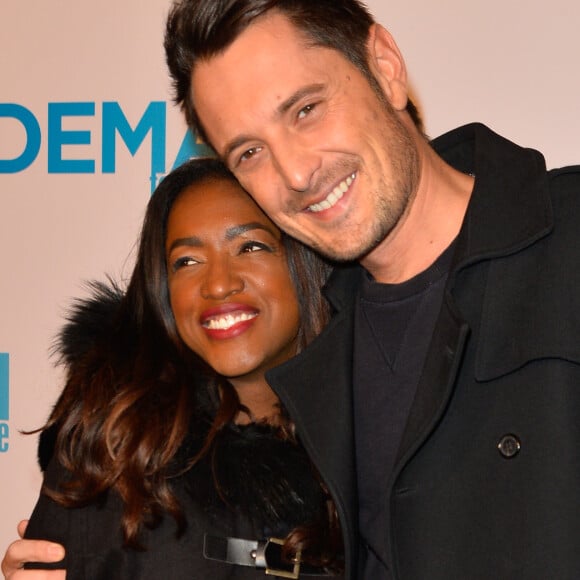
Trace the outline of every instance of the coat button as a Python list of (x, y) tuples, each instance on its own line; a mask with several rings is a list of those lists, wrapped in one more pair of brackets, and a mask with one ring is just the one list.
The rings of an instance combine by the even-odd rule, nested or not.
[(521, 443), (517, 436), (513, 434), (507, 434), (502, 436), (497, 446), (500, 453), (504, 458), (510, 459), (517, 455), (521, 448)]

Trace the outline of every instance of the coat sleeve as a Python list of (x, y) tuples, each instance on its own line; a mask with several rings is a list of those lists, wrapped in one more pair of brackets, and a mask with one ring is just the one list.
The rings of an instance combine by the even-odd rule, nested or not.
[[(62, 544), (66, 552), (64, 560), (54, 565), (39, 563), (30, 563), (25, 567), (39, 569), (66, 568), (66, 580), (110, 580), (133, 577), (131, 568), (132, 562), (123, 546), (121, 524), (122, 508), (120, 500), (112, 494), (101, 501), (92, 503), (84, 507), (67, 508), (59, 504), (41, 492), (30, 519), (25, 536), (29, 539), (45, 539)], [(67, 476), (67, 472), (52, 458), (44, 476), (44, 485), (52, 489), (57, 489)]]
[[(75, 558), (82, 558), (80, 537), (84, 535), (79, 517), (78, 510), (65, 508), (54, 501), (41, 491), (27, 527), (25, 535), (25, 539), (39, 539), (48, 540), (62, 544), (66, 551), (65, 559), (60, 562), (52, 564), (36, 563), (26, 564), (25, 568), (47, 569), (62, 568), (67, 568), (67, 578), (72, 577), (68, 571)], [(44, 475), (43, 487), (57, 489), (66, 476), (66, 472), (53, 458), (48, 465)]]

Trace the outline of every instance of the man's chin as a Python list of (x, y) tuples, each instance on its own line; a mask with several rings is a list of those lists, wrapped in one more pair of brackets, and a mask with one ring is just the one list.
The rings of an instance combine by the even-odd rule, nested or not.
[(343, 263), (358, 261), (362, 259), (376, 247), (377, 243), (373, 242), (366, 245), (358, 244), (354, 244), (351, 246), (345, 247), (343, 242), (337, 240), (336, 245), (326, 245), (310, 246), (315, 250), (322, 255), (334, 262)]

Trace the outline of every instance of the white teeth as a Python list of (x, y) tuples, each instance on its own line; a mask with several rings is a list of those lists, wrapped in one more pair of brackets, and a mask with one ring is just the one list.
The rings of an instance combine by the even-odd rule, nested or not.
[(310, 205), (308, 209), (313, 212), (319, 212), (333, 207), (343, 196), (353, 182), (357, 173), (353, 173), (334, 188), (332, 192), (321, 202)]
[(237, 314), (228, 314), (222, 317), (217, 318), (213, 318), (203, 323), (203, 326), (209, 329), (216, 330), (226, 330), (230, 328), (236, 324), (240, 322), (250, 320), (256, 317), (258, 315), (255, 313), (239, 313)]

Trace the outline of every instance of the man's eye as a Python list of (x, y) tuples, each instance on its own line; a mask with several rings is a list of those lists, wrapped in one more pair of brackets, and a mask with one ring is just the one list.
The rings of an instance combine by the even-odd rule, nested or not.
[(314, 104), (309, 104), (304, 107), (298, 111), (298, 116), (297, 114), (298, 119), (302, 119), (309, 115), (315, 108), (317, 106)]
[(240, 157), (240, 161), (243, 162), (243, 161), (247, 161), (253, 157), (260, 151), (260, 147), (254, 147), (245, 151)]

